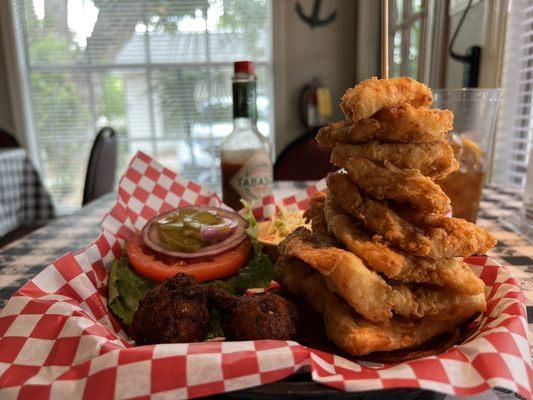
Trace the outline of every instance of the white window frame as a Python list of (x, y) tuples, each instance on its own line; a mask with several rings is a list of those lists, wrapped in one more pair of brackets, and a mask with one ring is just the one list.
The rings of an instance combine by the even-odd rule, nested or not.
[[(390, 71), (393, 71), (394, 59), (394, 38), (397, 32), (401, 32), (401, 53), (400, 76), (407, 76), (407, 69), (409, 52), (410, 34), (410, 30), (416, 22), (420, 21), (419, 46), (417, 65), (417, 76), (413, 78), (423, 82), (425, 73), (424, 67), (426, 55), (427, 32), (428, 12), (430, 0), (421, 0), (421, 8), (419, 12), (411, 13), (411, 0), (392, 0), (389, 3), (389, 61)], [(403, 8), (402, 19), (396, 22), (397, 1), (403, 2)]]
[[(151, 141), (155, 154), (159, 153), (156, 145), (173, 139), (168, 137), (158, 137), (157, 132), (161, 121), (157, 120), (155, 110), (158, 105), (157, 97), (153, 86), (152, 71), (176, 68), (190, 67), (190, 64), (170, 63), (155, 63), (148, 59), (143, 63), (122, 64), (110, 63), (87, 66), (71, 65), (33, 65), (29, 62), (24, 27), (16, 27), (17, 20), (15, 16), (19, 10), (15, 9), (22, 6), (16, 1), (0, 0), (0, 22), (2, 30), (2, 38), (1, 43), (6, 51), (7, 66), (10, 83), (10, 95), (15, 119), (15, 127), (18, 137), (28, 152), (37, 169), (42, 171), (43, 161), (40, 156), (37, 137), (34, 127), (34, 119), (32, 113), (30, 81), (29, 72), (66, 71), (72, 70), (93, 73), (105, 71), (138, 71), (145, 74), (147, 82), (146, 86), (149, 118), (147, 122), (150, 130), (145, 137), (131, 137), (128, 133), (127, 142), (131, 143)], [(274, 42), (273, 9), (274, 0), (268, 4), (272, 31), (270, 35), (271, 40), (269, 61), (256, 61), (256, 67), (265, 67), (271, 78), (270, 102), (272, 110), (269, 114), (268, 121), (270, 128), (269, 138), (273, 147), (275, 139), (275, 90), (273, 77), (274, 63)], [(195, 67), (224, 66), (232, 69), (233, 62), (224, 63), (207, 61), (195, 63)], [(90, 127), (92, 138), (99, 128), (95, 119), (94, 126)], [(204, 139), (210, 143), (213, 139)], [(145, 47), (147, 58), (149, 53)], [(149, 45), (147, 40), (145, 46)]]
[(445, 76), (445, 50), (447, 46), (447, 2), (439, 0), (422, 0), (422, 6), (419, 12), (411, 14), (411, 0), (403, 0), (403, 10), (402, 21), (396, 21), (396, 0), (389, 0), (389, 60), (390, 76), (396, 76), (392, 73), (393, 69), (394, 37), (397, 31), (401, 32), (402, 39), (400, 76), (407, 76), (407, 63), (410, 29), (415, 22), (421, 21), (417, 71), (416, 79), (433, 88), (442, 87)]

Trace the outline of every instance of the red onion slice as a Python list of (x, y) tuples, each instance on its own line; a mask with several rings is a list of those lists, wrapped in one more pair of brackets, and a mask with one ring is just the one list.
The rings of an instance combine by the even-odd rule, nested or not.
[(224, 222), (217, 225), (205, 226), (200, 229), (200, 235), (202, 240), (215, 243), (223, 240), (230, 236), (237, 227), (238, 224), (230, 218), (224, 217)]
[[(219, 238), (217, 242), (212, 245), (204, 247), (199, 251), (194, 253), (180, 252), (169, 250), (165, 245), (160, 235), (159, 229), (156, 228), (157, 222), (169, 215), (176, 213), (180, 208), (159, 215), (150, 220), (144, 227), (142, 231), (143, 242), (151, 249), (156, 252), (168, 256), (189, 261), (214, 256), (232, 249), (242, 243), (247, 237), (246, 230), (247, 224), (243, 217), (235, 212), (219, 208), (207, 206), (188, 206), (182, 208), (191, 208), (200, 211), (208, 211), (217, 213), (226, 223), (227, 219), (231, 222), (202, 228), (200, 234)], [(225, 236), (221, 235), (224, 225), (229, 227), (227, 234)], [(207, 228), (208, 232), (202, 233)], [(215, 228), (210, 231), (209, 228)], [(209, 239), (203, 239), (210, 241)]]

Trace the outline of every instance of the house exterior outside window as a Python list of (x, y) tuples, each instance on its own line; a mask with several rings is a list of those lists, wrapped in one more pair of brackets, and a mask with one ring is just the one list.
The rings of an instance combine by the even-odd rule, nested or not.
[(390, 45), (389, 56), (390, 74), (392, 77), (407, 76), (422, 81), (424, 77), (425, 50), (427, 38), (426, 31), (427, 31), (428, 9), (430, 1), (426, 0), (393, 0), (389, 2), (389, 41)]
[(119, 175), (131, 156), (138, 150), (144, 151), (184, 176), (212, 189), (219, 189), (219, 145), (232, 128), (231, 79), (233, 61), (246, 59), (255, 61), (258, 78), (258, 125), (263, 134), (271, 136), (273, 121), (272, 45), (272, 5), (270, 0), (67, 0), (10, 0), (22, 93), (26, 97), (27, 141), (34, 159), (42, 173), (59, 211), (66, 212), (80, 206), (86, 167), (91, 145), (99, 127), (109, 125), (119, 132)]

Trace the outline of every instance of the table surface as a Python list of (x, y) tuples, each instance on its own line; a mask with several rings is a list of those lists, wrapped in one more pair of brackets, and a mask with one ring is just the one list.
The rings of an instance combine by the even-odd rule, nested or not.
[(25, 150), (21, 148), (5, 148), (0, 150), (0, 237), (9, 232), (23, 226), (42, 226), (55, 215), (51, 198), (29, 158)]
[[(54, 221), (31, 234), (5, 247), (0, 249), (0, 311), (15, 291), (54, 260), (67, 252), (81, 250), (93, 242), (100, 232), (100, 221), (111, 208), (116, 199), (116, 193), (104, 196), (71, 215)], [(526, 298), (530, 337), (530, 347), (533, 351), (533, 245), (512, 231), (505, 223), (507, 218), (520, 212), (520, 203), (516, 192), (487, 187), (484, 191), (477, 223), (492, 233), (498, 240), (497, 246), (488, 254), (509, 267), (521, 286)], [(306, 187), (308, 182), (282, 182), (275, 183), (275, 192), (277, 196), (283, 197)]]

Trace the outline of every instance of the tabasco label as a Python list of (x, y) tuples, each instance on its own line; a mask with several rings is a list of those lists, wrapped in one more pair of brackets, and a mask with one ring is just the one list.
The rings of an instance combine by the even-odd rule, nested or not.
[(262, 198), (271, 194), (272, 192), (272, 166), (269, 155), (262, 149), (255, 152), (252, 156), (230, 180), (230, 184), (243, 199), (254, 200)]

